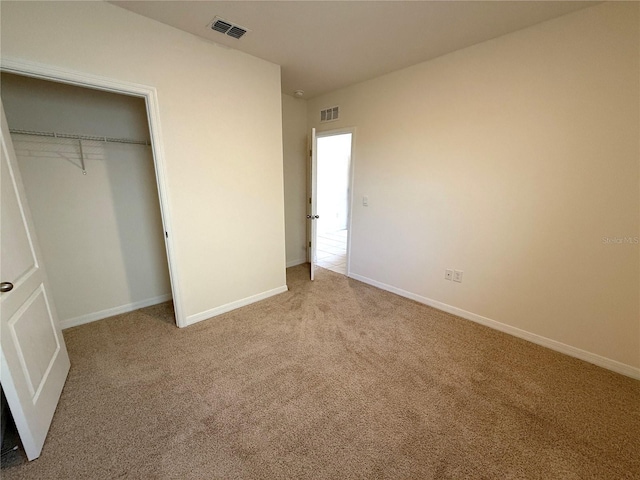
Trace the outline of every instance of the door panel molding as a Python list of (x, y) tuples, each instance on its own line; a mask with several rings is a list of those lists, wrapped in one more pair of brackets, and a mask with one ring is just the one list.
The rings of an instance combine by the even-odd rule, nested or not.
[[(51, 310), (43, 284), (39, 286), (8, 322), (8, 326), (15, 344), (17, 356), (19, 360), (24, 374), (27, 381), (27, 385), (32, 396), (32, 404), (36, 404), (45, 383), (61, 350), (61, 342), (55, 325), (55, 321)], [(47, 333), (51, 335), (55, 345), (47, 360), (47, 366), (43, 368), (39, 379), (34, 380), (34, 376), (29, 364), (34, 362), (26, 358), (25, 351), (29, 352), (28, 345), (32, 340), (27, 331), (21, 334), (19, 322), (24, 319), (24, 323), (37, 316), (25, 316), (40, 298), (46, 311), (46, 315), (49, 320), (47, 325), (49, 328)], [(27, 344), (27, 348), (23, 350), (23, 343)], [(44, 351), (40, 351), (36, 353), (41, 356)], [(45, 332), (40, 332), (40, 339)]]

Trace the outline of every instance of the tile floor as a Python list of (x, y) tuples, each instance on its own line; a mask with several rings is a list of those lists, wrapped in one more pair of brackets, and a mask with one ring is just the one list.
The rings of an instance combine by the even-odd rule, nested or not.
[(335, 232), (318, 233), (317, 240), (316, 265), (323, 268), (328, 269), (341, 274), (346, 275), (346, 253), (347, 229)]

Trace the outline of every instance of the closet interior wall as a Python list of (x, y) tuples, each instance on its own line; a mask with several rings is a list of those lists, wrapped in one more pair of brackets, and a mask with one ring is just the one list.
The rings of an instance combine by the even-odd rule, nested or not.
[[(63, 328), (80, 324), (165, 301), (172, 298), (152, 151), (150, 146), (144, 145), (17, 134), (11, 135), (47, 273), (50, 281), (54, 303)], [(1, 96), (10, 129), (149, 141), (149, 131), (144, 99), (9, 74), (1, 73)]]

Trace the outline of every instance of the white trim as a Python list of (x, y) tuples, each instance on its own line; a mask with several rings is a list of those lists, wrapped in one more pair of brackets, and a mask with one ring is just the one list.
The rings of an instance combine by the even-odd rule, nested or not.
[(153, 305), (154, 305), (168, 301), (172, 298), (171, 294), (167, 294), (155, 297), (139, 301), (87, 314), (60, 321), (61, 328), (65, 329), (99, 320)]
[(287, 285), (283, 285), (283, 286), (242, 299), (211, 309), (195, 314), (187, 316), (186, 321), (186, 325), (190, 325), (228, 312), (239, 308), (265, 299), (278, 294), (288, 291)]
[(30, 77), (87, 87), (117, 93), (146, 97), (150, 89), (155, 90), (151, 87), (144, 85), (131, 82), (124, 82), (108, 78), (71, 70), (59, 67), (11, 57), (2, 57), (0, 60), (0, 67), (2, 71)]
[(556, 351), (585, 361), (632, 378), (640, 380), (640, 369), (563, 343), (491, 319), (438, 301), (409, 292), (357, 274), (348, 274), (349, 277), (362, 282), (430, 306), (443, 311), (531, 342)]
[(333, 136), (343, 134), (349, 134), (347, 133), (355, 134), (356, 127), (343, 127), (334, 129), (326, 130), (322, 130), (316, 129), (317, 138), (322, 137)]
[(293, 260), (286, 263), (286, 268), (288, 268), (307, 263), (307, 259), (305, 258), (301, 258), (303, 259)]
[[(160, 120), (158, 99), (156, 89), (150, 86), (98, 76), (55, 66), (42, 64), (21, 59), (3, 56), (0, 60), (0, 70), (21, 75), (96, 89), (122, 94), (143, 97), (146, 103), (160, 205), (161, 215), (164, 231), (171, 235), (173, 225), (169, 206), (165, 159)], [(177, 327), (183, 327), (187, 325), (185, 319), (177, 265), (175, 251), (170, 238), (165, 235), (165, 243)]]

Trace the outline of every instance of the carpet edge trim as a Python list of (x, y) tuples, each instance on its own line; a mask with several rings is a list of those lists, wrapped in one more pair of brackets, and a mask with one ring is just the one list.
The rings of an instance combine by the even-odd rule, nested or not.
[(288, 285), (284, 285), (279, 287), (248, 297), (232, 302), (198, 313), (186, 316), (186, 326), (211, 318), (265, 299), (278, 294), (288, 291)]
[(350, 272), (349, 277), (367, 284), (432, 307), (474, 322), (528, 341), (553, 350), (635, 379), (640, 380), (640, 369), (624, 363), (590, 352), (563, 343), (486, 317), (420, 295)]
[(113, 316), (129, 312), (168, 301), (172, 299), (171, 293), (162, 295), (110, 308), (60, 321), (61, 330), (89, 323)]

